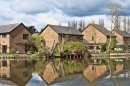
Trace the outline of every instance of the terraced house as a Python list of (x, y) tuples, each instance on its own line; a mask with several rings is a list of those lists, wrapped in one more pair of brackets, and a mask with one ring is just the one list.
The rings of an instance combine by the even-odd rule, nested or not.
[(75, 41), (82, 41), (83, 39), (83, 34), (79, 31), (71, 27), (63, 26), (56, 25), (52, 25), (48, 24), (40, 33), (40, 36), (41, 34), (44, 38), (46, 42), (46, 44), (48, 47), (52, 47), (53, 42), (55, 41), (56, 43), (61, 42), (63, 37), (68, 37), (69, 42), (70, 40)]
[(22, 23), (14, 23), (16, 24), (1, 25), (0, 28), (0, 52), (3, 53), (12, 53), (12, 51), (28, 52), (26, 51), (28, 51), (31, 44), (31, 32), (29, 32), (25, 25)]

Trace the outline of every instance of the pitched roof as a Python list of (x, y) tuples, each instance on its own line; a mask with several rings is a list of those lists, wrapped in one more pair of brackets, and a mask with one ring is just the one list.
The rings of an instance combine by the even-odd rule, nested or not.
[(22, 23), (16, 23), (14, 24), (2, 25), (0, 27), (0, 33), (9, 33), (10, 32), (14, 29), (19, 25)]
[(125, 31), (118, 30), (114, 30), (114, 31), (123, 37), (130, 37), (130, 33), (129, 33)]
[[(79, 35), (83, 36), (83, 34), (79, 31), (71, 27), (63, 26), (56, 25), (52, 25), (48, 24), (44, 29), (48, 26), (53, 29), (56, 33), (61, 34), (75, 35)], [(42, 29), (41, 33), (43, 31)]]
[[(91, 25), (96, 28), (96, 29), (102, 33), (106, 36), (110, 36), (110, 31), (106, 29), (106, 28), (101, 25), (96, 24), (92, 24), (90, 23), (82, 32), (89, 26)], [(114, 36), (114, 35), (113, 34), (113, 36)]]
[(91, 44), (84, 38), (83, 37), (83, 42), (87, 44)]
[(107, 36), (110, 36), (110, 31), (108, 30), (104, 27), (102, 25), (92, 24), (93, 26), (94, 27), (102, 33)]

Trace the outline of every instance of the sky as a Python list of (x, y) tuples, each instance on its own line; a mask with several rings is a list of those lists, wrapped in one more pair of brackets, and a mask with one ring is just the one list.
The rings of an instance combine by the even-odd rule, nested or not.
[(23, 0), (0, 0), (0, 25), (10, 24), (17, 23), (22, 23), (27, 26), (35, 26), (35, 28), (39, 31), (43, 28), (48, 24), (60, 25), (67, 26), (69, 21), (77, 20), (78, 21), (82, 19), (85, 20), (86, 25), (93, 22), (93, 21), (98, 24), (99, 20), (100, 19), (104, 19), (104, 23), (106, 28), (108, 29), (110, 25), (109, 24), (109, 20), (107, 16), (107, 15), (109, 12), (107, 5), (111, 2), (116, 2), (120, 3), (125, 11), (124, 15), (129, 17), (130, 13), (130, 0)]

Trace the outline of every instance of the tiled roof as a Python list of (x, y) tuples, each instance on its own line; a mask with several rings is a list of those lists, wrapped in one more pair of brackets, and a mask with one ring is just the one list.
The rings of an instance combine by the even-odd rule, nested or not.
[(22, 23), (16, 23), (14, 24), (2, 25), (0, 27), (0, 33), (8, 33), (12, 31), (14, 29), (20, 24)]
[(123, 37), (130, 37), (130, 33), (129, 33), (125, 31), (118, 30), (114, 30), (114, 31)]
[(100, 25), (94, 24), (92, 24), (93, 26), (94, 27), (102, 33), (107, 36), (110, 36), (110, 31), (108, 30), (104, 27)]
[(64, 34), (75, 35), (83, 35), (81, 32), (71, 27), (64, 26), (54, 25), (48, 25), (49, 27), (53, 29), (56, 33), (60, 34)]
[(83, 42), (87, 44), (91, 44), (84, 38), (83, 37)]

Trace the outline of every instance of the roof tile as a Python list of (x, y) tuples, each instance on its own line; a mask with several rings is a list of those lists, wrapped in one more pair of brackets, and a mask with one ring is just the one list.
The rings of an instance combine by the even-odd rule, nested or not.
[(49, 25), (49, 27), (51, 27), (55, 32), (59, 34), (63, 34), (76, 35), (83, 35), (81, 32), (71, 27), (64, 26), (54, 25)]
[(9, 33), (10, 32), (17, 27), (20, 23), (16, 23), (14, 24), (2, 25), (0, 27), (0, 33)]

